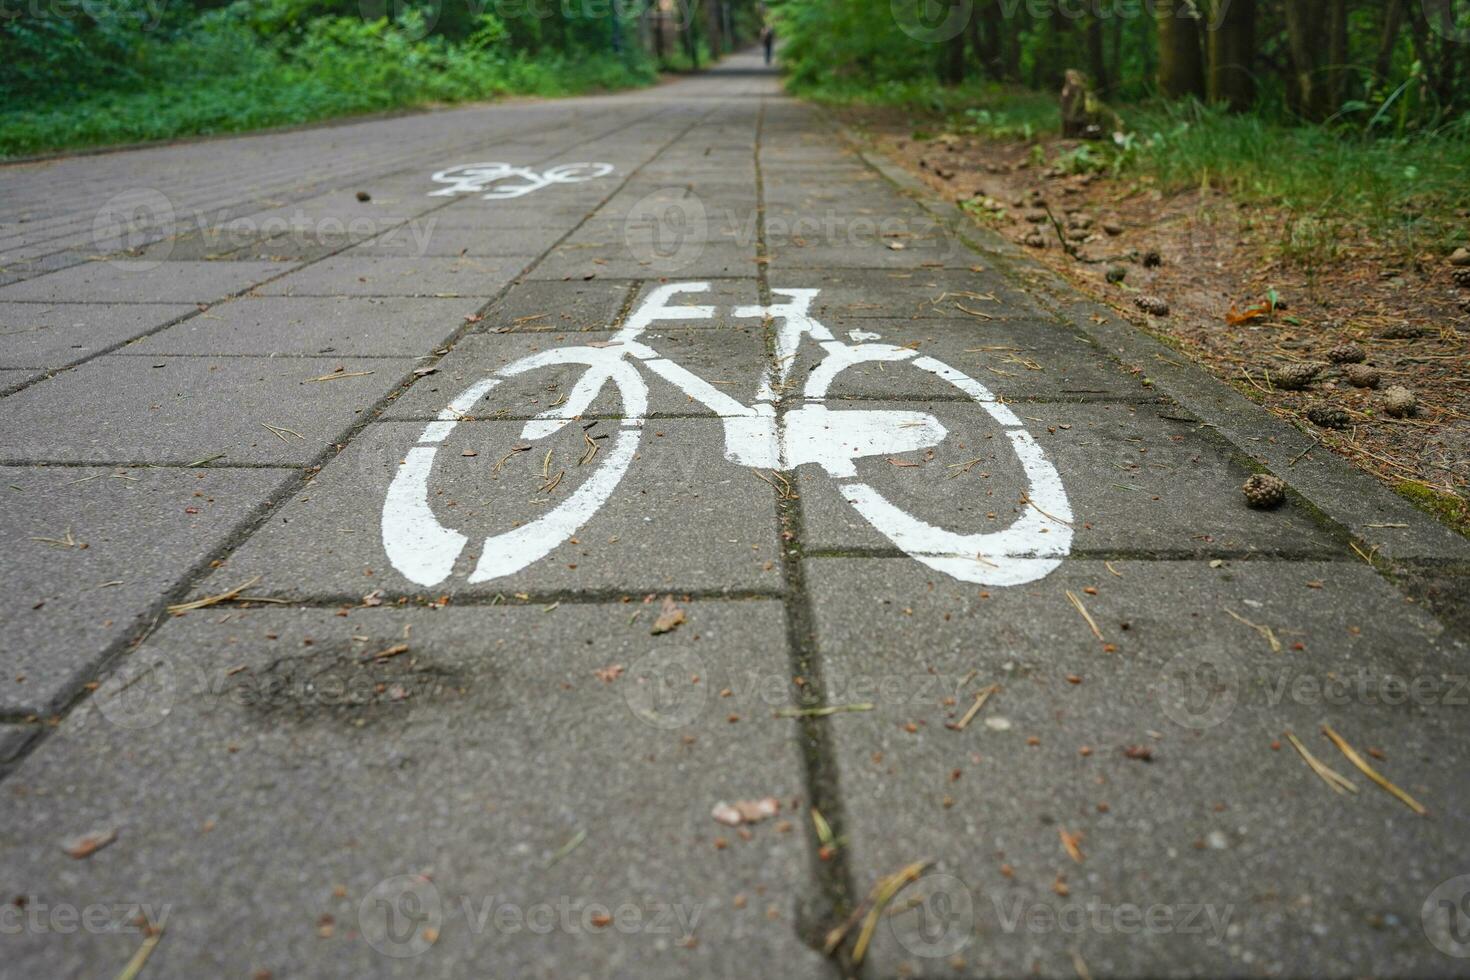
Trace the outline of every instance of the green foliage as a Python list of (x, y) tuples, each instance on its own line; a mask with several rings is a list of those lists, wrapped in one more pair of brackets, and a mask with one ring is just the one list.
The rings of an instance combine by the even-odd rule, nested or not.
[[(599, 45), (558, 49), (542, 43), (535, 49), (515, 46), (512, 25), (490, 13), (464, 22), (461, 41), (430, 30), (422, 10), (409, 7), (394, 20), (320, 14), (318, 0), (243, 0), (187, 18), (161, 21), (150, 28), (139, 4), (108, 0), (118, 8), (133, 7), (133, 15), (105, 23), (75, 18), (27, 18), (5, 37), (1, 51), (16, 56), (0, 63), (0, 81), (17, 96), (0, 109), (0, 157), (54, 149), (246, 130), (413, 105), (490, 98), (509, 93), (553, 95), (650, 83), (656, 74), (651, 61), (635, 49), (617, 56), (606, 41), (608, 23), (581, 24), (589, 43), (595, 26)], [(565, 43), (575, 43), (576, 30), (561, 30)]]

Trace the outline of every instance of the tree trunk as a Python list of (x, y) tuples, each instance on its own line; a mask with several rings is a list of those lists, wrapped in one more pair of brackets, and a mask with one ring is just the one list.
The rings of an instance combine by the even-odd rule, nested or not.
[(954, 86), (964, 83), (965, 74), (966, 33), (962, 30), (949, 40), (945, 44), (941, 67), (941, 80), (945, 85)]
[(1294, 103), (1300, 113), (1310, 119), (1321, 120), (1331, 112), (1328, 80), (1324, 75), (1322, 63), (1331, 45), (1323, 43), (1323, 34), (1328, 25), (1328, 12), (1325, 0), (1286, 0), (1285, 7), (1286, 25), (1292, 65)]
[(1209, 56), (1208, 93), (1210, 102), (1226, 104), (1232, 111), (1241, 112), (1251, 108), (1255, 94), (1253, 70), (1254, 61), (1256, 5), (1254, 0), (1215, 0), (1215, 6), (1207, 26), (1207, 44)]
[(1158, 34), (1159, 54), (1158, 80), (1160, 93), (1167, 98), (1203, 97), (1205, 93), (1203, 63), (1201, 55), (1199, 25), (1191, 0), (1157, 0), (1155, 7)]
[(1382, 29), (1374, 68), (1375, 76), (1374, 83), (1386, 83), (1391, 73), (1393, 56), (1398, 43), (1403, 17), (1403, 0), (1387, 0)]
[(1329, 112), (1335, 112), (1345, 101), (1350, 73), (1348, 66), (1348, 0), (1328, 0), (1328, 58), (1326, 66), (1327, 95)]
[(1105, 50), (1105, 40), (1102, 20), (1094, 13), (1088, 19), (1086, 37), (1090, 73), (1094, 91), (1100, 93), (1105, 93), (1111, 88)]

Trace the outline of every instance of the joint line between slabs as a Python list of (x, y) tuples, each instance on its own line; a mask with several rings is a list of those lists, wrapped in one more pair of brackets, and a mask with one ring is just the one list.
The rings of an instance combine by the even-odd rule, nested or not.
[[(801, 544), (802, 521), (799, 500), (788, 499), (775, 487), (771, 488), (781, 530), (790, 532), (791, 540), (778, 540), (785, 590), (784, 602), (791, 671), (806, 680), (801, 707), (821, 707), (829, 703), (816, 644), (814, 614), (805, 582)], [(847, 824), (841, 793), (839, 770), (830, 720), (806, 716), (794, 720), (799, 729), (808, 805), (821, 812), (839, 841)], [(820, 921), (801, 923), (804, 941), (818, 950), (825, 932), (848, 914), (857, 894), (844, 846), (839, 846), (829, 860), (822, 860), (819, 841), (811, 820), (802, 821), (812, 853), (812, 873), (823, 904)], [(764, 183), (761, 160), (767, 100), (762, 97), (757, 113), (754, 153), (756, 185), (756, 270), (759, 302), (768, 308), (772, 303), (766, 259), (770, 253), (766, 239)], [(775, 326), (768, 318), (763, 324), (768, 358), (775, 358)], [(783, 398), (775, 403), (778, 439), (787, 409)], [(848, 966), (840, 957), (834, 965), (847, 974)]]

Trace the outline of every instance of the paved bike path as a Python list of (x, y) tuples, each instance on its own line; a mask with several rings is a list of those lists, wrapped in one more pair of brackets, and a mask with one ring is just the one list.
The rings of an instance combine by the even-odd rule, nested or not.
[[(621, 96), (504, 105), (6, 168), (0, 241), (0, 457), (6, 485), (3, 616), (11, 658), (0, 684), (0, 859), (8, 971), (95, 975), (148, 948), (147, 975), (907, 975), (1171, 973), (1452, 973), (1461, 962), (1443, 908), (1470, 891), (1470, 854), (1463, 817), (1465, 641), (1445, 626), (1463, 601), (1470, 548), (1367, 482), (1299, 450), (1310, 446), (973, 227), (965, 230), (742, 55), (701, 76)], [(763, 377), (785, 432), (802, 409), (872, 413), (871, 437), (915, 444), (855, 458), (852, 472), (731, 462), (731, 425), (756, 413)], [(993, 584), (1005, 554), (937, 567), (852, 505), (858, 484), (929, 525), (990, 535), (1022, 521), (1067, 542), (1058, 568), (1015, 585)], [(385, 507), (414, 451), (433, 448), (426, 509), (466, 541), (440, 573), (411, 578), (384, 538)], [(475, 580), (486, 539), (519, 541), (596, 479), (629, 431), (637, 452), (601, 507), (544, 556), (509, 575)], [(603, 352), (658, 295), (691, 311), (648, 323), (631, 381), (577, 402), (586, 363), (550, 363), (557, 349)], [(923, 859), (933, 868), (881, 915), (862, 963), (815, 948), (882, 877)], [(1430, 811), (1422, 818), (1371, 783), (1318, 732), (1328, 722)], [(783, 290), (817, 290), (808, 312), (832, 339), (779, 349)], [(1262, 463), (1302, 491), (1276, 512), (1247, 510), (1237, 488)], [(1026, 440), (1059, 476), (1066, 514), (1016, 464)], [(776, 815), (739, 827), (714, 820), (715, 804), (771, 798)], [(1336, 794), (1289, 746), (1288, 729), (1359, 791)], [(887, 346), (832, 378), (824, 404), (807, 397), (831, 359)], [(958, 370), (1001, 400), (975, 399), (922, 360)], [(241, 589), (245, 598), (169, 615), (164, 606)], [(83, 859), (63, 845), (98, 831), (117, 838)], [(528, 442), (528, 422), (571, 413), (576, 420)], [(559, 181), (555, 166), (606, 163), (606, 174)], [(501, 383), (443, 415), (468, 386), (493, 375)], [(627, 423), (634, 391), (648, 398), (641, 430)], [(155, 946), (134, 921), (165, 919)]]

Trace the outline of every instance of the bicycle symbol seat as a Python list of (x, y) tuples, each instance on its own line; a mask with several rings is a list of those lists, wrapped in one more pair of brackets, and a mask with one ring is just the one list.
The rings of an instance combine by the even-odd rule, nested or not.
[[(648, 390), (639, 369), (654, 373), (715, 412), (724, 424), (724, 459), (741, 466), (788, 471), (813, 463), (837, 483), (842, 496), (869, 524), (912, 559), (959, 580), (993, 586), (1019, 585), (1047, 576), (1071, 550), (1072, 513), (1060, 476), (1016, 415), (981, 384), (947, 364), (903, 346), (838, 341), (809, 311), (819, 289), (772, 289), (779, 303), (734, 308), (735, 317), (768, 318), (777, 325), (774, 363), (766, 369), (753, 404), (745, 405), (638, 340), (652, 322), (712, 319), (712, 306), (668, 304), (677, 294), (708, 292), (708, 282), (663, 284), (652, 292), (607, 344), (555, 348), (521, 358), (466, 388), (425, 428), (391, 482), (382, 511), (382, 541), (392, 565), (411, 582), (430, 587), (448, 578), (469, 539), (441, 523), (430, 506), (429, 484), (438, 447), (486, 394), (505, 379), (552, 365), (582, 365), (586, 369), (562, 403), (525, 423), (521, 440), (546, 439), (577, 419), (610, 383), (624, 406), (617, 434), (601, 465), (574, 491), (540, 517), (511, 530), (488, 536), (468, 579), (472, 584), (509, 576), (539, 560), (576, 534), (611, 496), (634, 459), (647, 412)], [(858, 477), (856, 460), (937, 447), (949, 433), (931, 413), (909, 410), (833, 408), (826, 403), (829, 389), (841, 372), (860, 363), (905, 362), (953, 386), (975, 403), (1002, 429), (1028, 487), (1015, 520), (1002, 530), (966, 534), (940, 528), (908, 513)], [(825, 355), (804, 381), (800, 406), (776, 413), (795, 354), (806, 337), (820, 346)]]
[(539, 173), (529, 167), (517, 167), (507, 163), (489, 162), (456, 166), (433, 174), (431, 180), (451, 186), (430, 192), (428, 196), (451, 196), (462, 193), (479, 193), (498, 182), (516, 178), (524, 182), (494, 187), (481, 196), (486, 200), (503, 200), (522, 196), (556, 183), (574, 183), (586, 181), (611, 174), (615, 167), (606, 163), (572, 163), (555, 166)]

